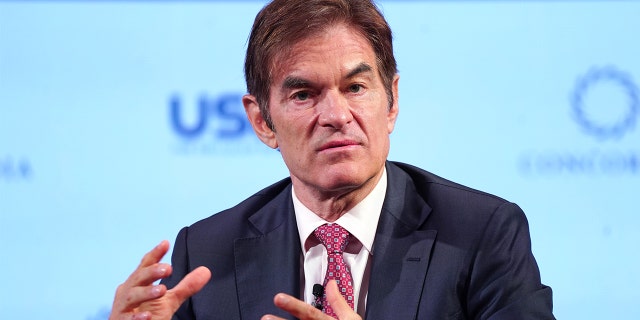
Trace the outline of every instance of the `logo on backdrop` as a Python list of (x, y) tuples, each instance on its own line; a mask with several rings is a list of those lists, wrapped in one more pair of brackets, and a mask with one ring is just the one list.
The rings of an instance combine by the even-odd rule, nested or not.
[(227, 92), (216, 95), (203, 94), (193, 97), (177, 93), (170, 96), (168, 102), (169, 125), (176, 139), (172, 149), (175, 153), (189, 155), (211, 155), (218, 154), (222, 155), (267, 152), (271, 150), (256, 137), (250, 124), (245, 114), (241, 100), (243, 93)]
[(640, 92), (630, 73), (612, 66), (605, 67), (594, 67), (578, 77), (569, 99), (570, 115), (578, 129), (593, 140), (592, 146), (581, 150), (572, 145), (567, 146), (562, 150), (525, 153), (521, 156), (518, 163), (520, 171), (527, 175), (551, 176), (570, 175), (606, 175), (611, 176), (634, 175), (640, 175), (640, 150), (628, 148), (629, 142), (635, 129), (640, 113)]
[(571, 96), (572, 116), (583, 131), (601, 140), (622, 138), (627, 133), (634, 129), (640, 111), (639, 98), (639, 91), (629, 74), (612, 67), (592, 68), (587, 74), (579, 78)]
[(17, 157), (10, 155), (0, 156), (0, 183), (4, 182), (7, 183), (13, 182), (30, 180), (33, 175), (33, 167), (31, 161), (26, 157)]

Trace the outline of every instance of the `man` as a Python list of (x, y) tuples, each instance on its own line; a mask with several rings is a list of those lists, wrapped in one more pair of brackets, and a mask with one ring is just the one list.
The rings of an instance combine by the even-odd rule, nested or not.
[[(391, 30), (375, 6), (368, 0), (274, 0), (257, 15), (250, 37), (245, 65), (248, 94), (242, 98), (246, 113), (258, 137), (268, 146), (279, 149), (291, 176), (261, 191), (240, 204), (179, 231), (170, 265), (158, 263), (169, 247), (166, 240), (145, 256), (137, 270), (117, 290), (111, 319), (252, 319), (274, 319), (292, 317), (304, 319), (445, 319), (552, 319), (551, 289), (541, 284), (538, 268), (531, 252), (527, 221), (516, 205), (494, 196), (461, 186), (409, 165), (387, 161), (389, 141), (398, 113), (398, 77), (392, 49)], [(162, 285), (152, 284), (162, 278)]]

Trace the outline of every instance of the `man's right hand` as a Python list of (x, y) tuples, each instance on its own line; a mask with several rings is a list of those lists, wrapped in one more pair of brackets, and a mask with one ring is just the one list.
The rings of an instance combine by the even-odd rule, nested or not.
[[(335, 320), (334, 318), (322, 312), (312, 305), (284, 293), (277, 293), (274, 298), (274, 304), (281, 309), (289, 313), (298, 319), (303, 320)], [(331, 280), (327, 282), (326, 291), (327, 299), (339, 320), (363, 320), (348, 304), (340, 292), (336, 280)], [(273, 315), (264, 315), (260, 320), (285, 320)]]
[(188, 274), (173, 288), (169, 290), (163, 285), (153, 285), (157, 280), (167, 277), (172, 273), (172, 266), (159, 262), (169, 249), (169, 243), (165, 240), (145, 255), (137, 268), (124, 283), (118, 286), (109, 320), (155, 320), (170, 319), (182, 303), (188, 298), (203, 288), (212, 276), (207, 267), (198, 267)]

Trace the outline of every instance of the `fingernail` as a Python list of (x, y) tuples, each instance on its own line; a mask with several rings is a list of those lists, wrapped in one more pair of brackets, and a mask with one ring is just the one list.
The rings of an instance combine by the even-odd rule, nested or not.
[(151, 290), (152, 296), (155, 297), (159, 297), (161, 294), (162, 290), (161, 286), (157, 285), (159, 286), (154, 286)]
[(167, 272), (167, 268), (165, 267), (159, 267), (156, 271), (157, 275), (160, 276), (164, 276), (166, 273)]
[(276, 298), (279, 302), (280, 303), (285, 304), (289, 302), (290, 301), (289, 297), (283, 294), (278, 294), (276, 297)]
[(145, 311), (145, 312), (133, 315), (133, 320), (149, 320), (151, 318), (151, 314), (149, 312)]

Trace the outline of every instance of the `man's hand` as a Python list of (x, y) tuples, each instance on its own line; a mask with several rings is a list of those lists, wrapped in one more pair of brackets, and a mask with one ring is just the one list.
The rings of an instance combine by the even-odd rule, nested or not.
[(128, 279), (117, 288), (111, 313), (109, 320), (151, 320), (170, 319), (182, 302), (200, 290), (209, 280), (212, 273), (205, 267), (197, 268), (184, 277), (175, 287), (169, 290), (163, 285), (153, 285), (155, 281), (167, 277), (173, 272), (170, 265), (159, 262), (169, 249), (169, 243), (165, 240), (145, 255), (136, 270), (130, 275)]
[[(311, 305), (284, 293), (279, 293), (274, 298), (274, 304), (281, 309), (301, 320), (331, 320), (333, 318), (325, 314)], [(344, 298), (340, 293), (337, 284), (335, 280), (332, 280), (327, 283), (326, 292), (328, 302), (332, 307), (334, 311), (340, 320), (361, 320), (361, 318), (348, 304)], [(271, 315), (266, 315), (261, 318), (261, 320), (284, 320), (284, 319)]]

